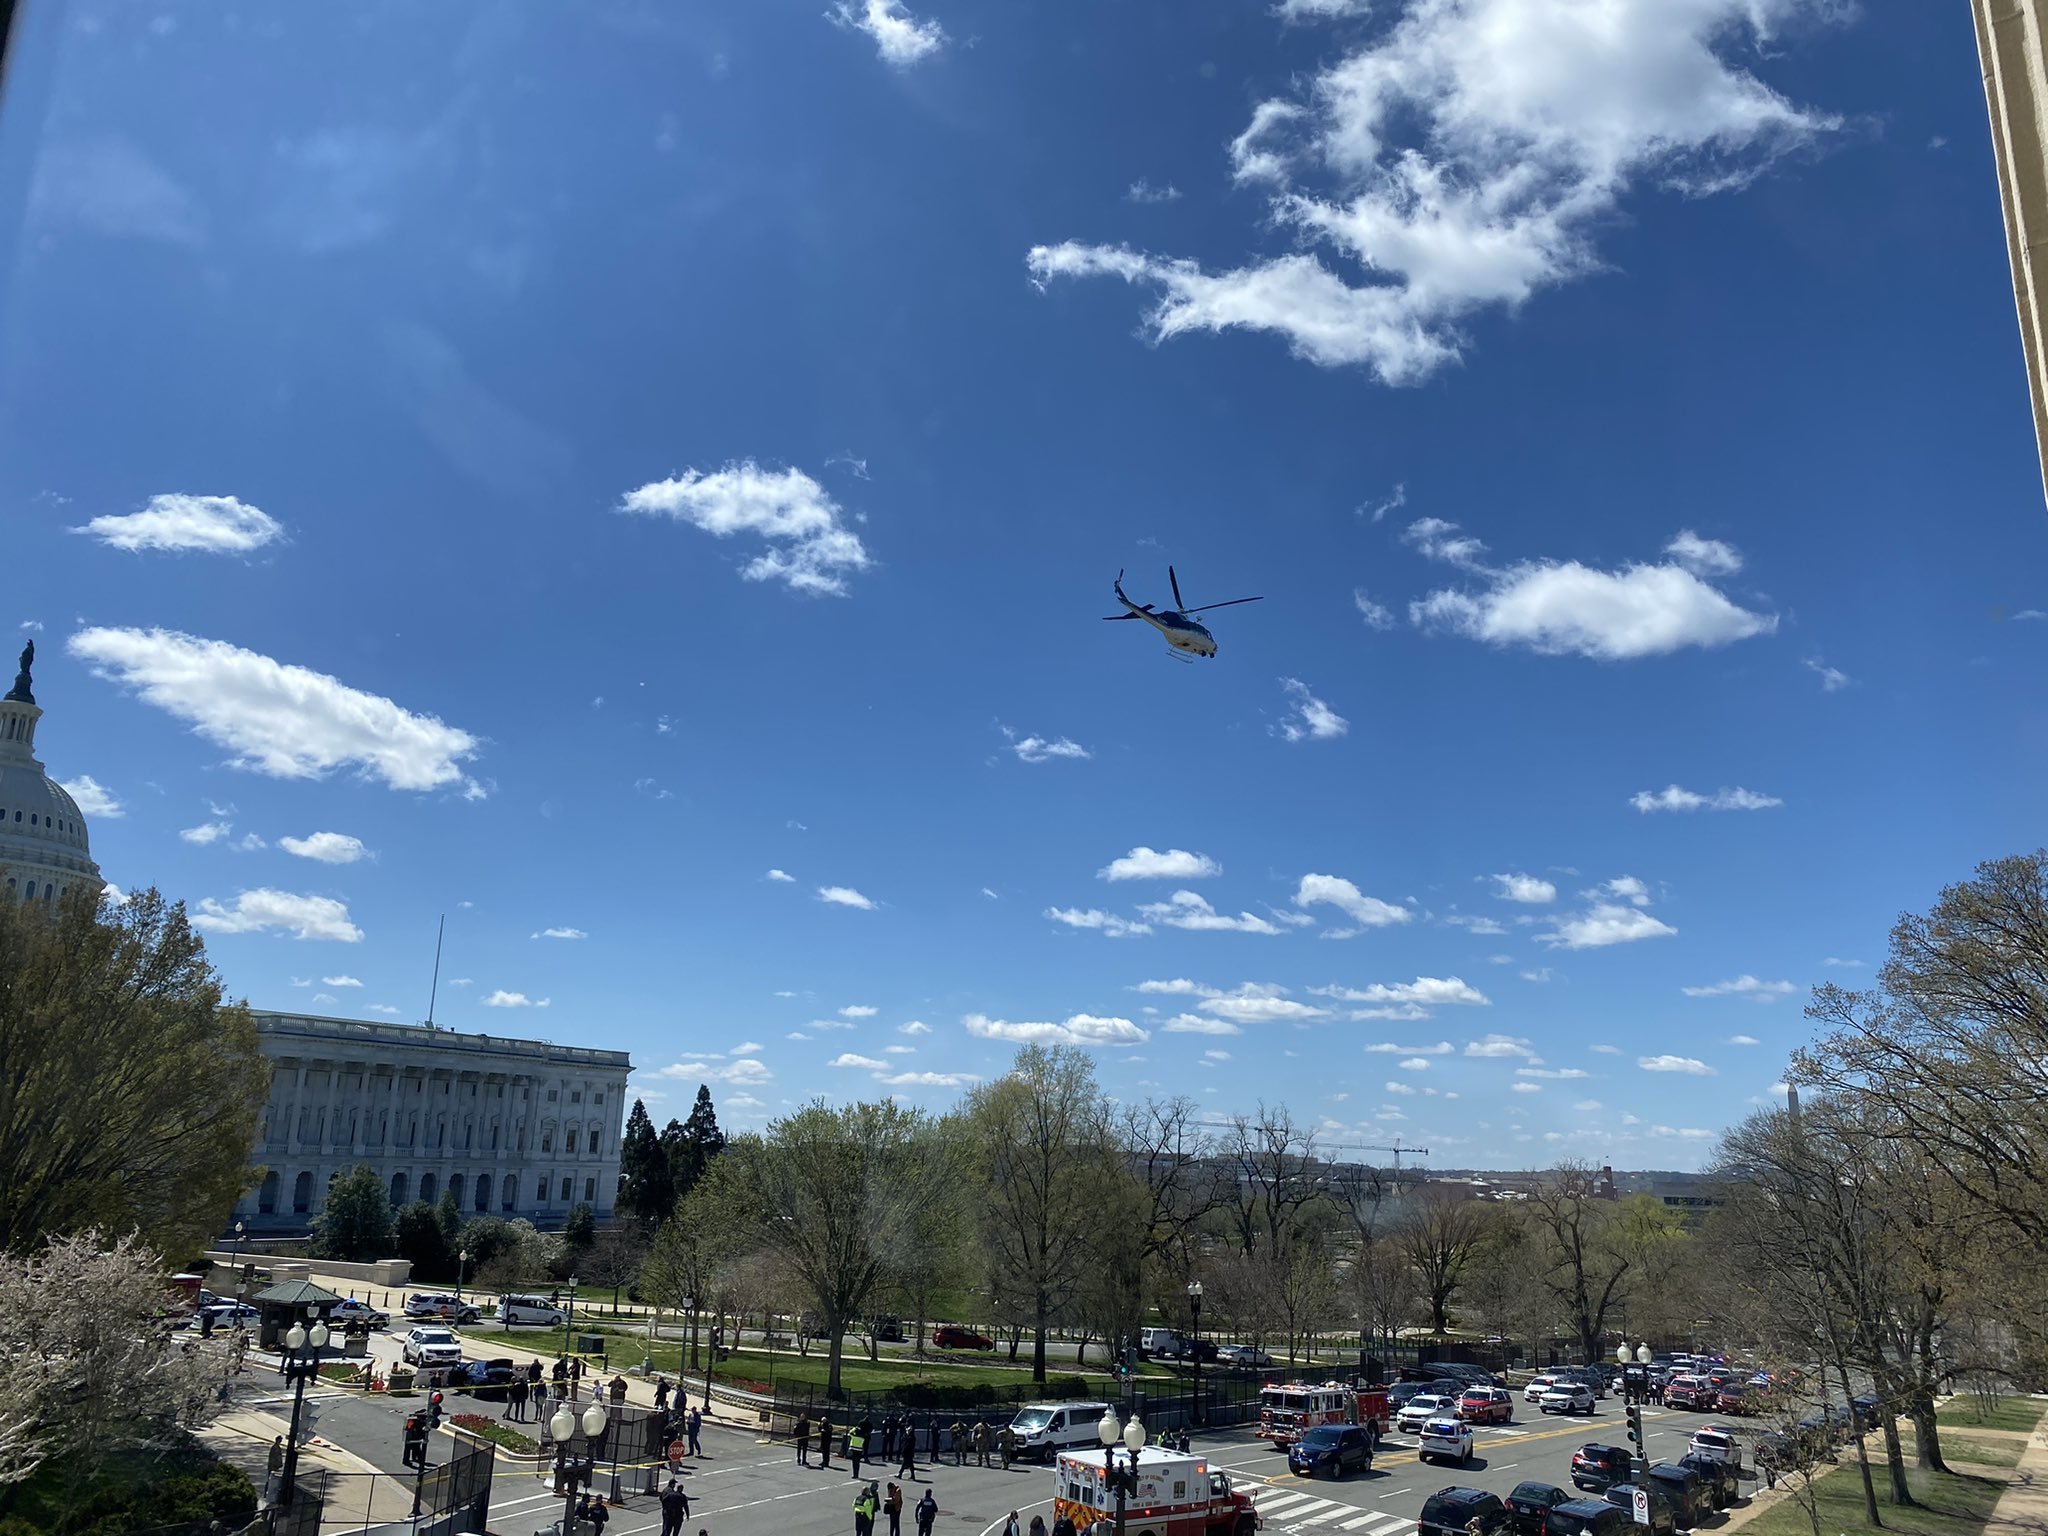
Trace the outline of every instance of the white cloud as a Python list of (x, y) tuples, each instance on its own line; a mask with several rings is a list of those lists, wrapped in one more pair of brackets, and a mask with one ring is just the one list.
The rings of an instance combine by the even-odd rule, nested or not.
[(1141, 844), (1097, 871), (1097, 878), (1112, 881), (1151, 879), (1191, 879), (1209, 877), (1222, 873), (1221, 865), (1205, 855), (1176, 848), (1158, 851)]
[(1338, 739), (1347, 733), (1349, 723), (1309, 690), (1306, 684), (1295, 678), (1282, 677), (1279, 682), (1291, 701), (1290, 713), (1282, 717), (1277, 729), (1283, 738), (1290, 743)]
[(632, 788), (638, 793), (648, 795), (657, 800), (669, 800), (674, 798), (673, 791), (659, 786), (658, 781), (651, 777), (642, 777), (634, 780)]
[(836, 1068), (852, 1068), (875, 1071), (886, 1070), (889, 1065), (886, 1061), (850, 1052), (839, 1055), (827, 1064)]
[(1804, 659), (1803, 664), (1819, 676), (1824, 692), (1834, 692), (1848, 687), (1853, 680), (1845, 673), (1827, 664), (1818, 657)]
[(1587, 1079), (1592, 1075), (1583, 1069), (1571, 1068), (1552, 1069), (1535, 1067), (1522, 1067), (1516, 1069), (1515, 1075), (1520, 1078), (1563, 1081)]
[(1596, 1043), (1588, 1047), (1590, 1051), (1601, 1054), (1614, 1055), (1622, 1054), (1619, 1047), (1610, 1044)]
[(1497, 882), (1499, 888), (1495, 894), (1502, 900), (1525, 904), (1546, 904), (1554, 901), (1557, 893), (1554, 883), (1533, 876), (1516, 874), (1497, 874), (1487, 877)]
[(1638, 1057), (1637, 1065), (1641, 1070), (1663, 1073), (1676, 1073), (1698, 1076), (1718, 1075), (1715, 1070), (1699, 1059), (1671, 1054)]
[(771, 882), (786, 883), (794, 883), (794, 878), (783, 870), (779, 868), (769, 868), (764, 878)]
[(1745, 1034), (1738, 1034), (1728, 1038), (1725, 1043), (1732, 1046), (1755, 1046), (1761, 1043), (1758, 1038)]
[(898, 1026), (897, 1032), (911, 1037), (926, 1036), (932, 1033), (931, 1027), (921, 1021), (913, 1020)]
[(989, 887), (985, 886), (980, 888), (980, 894), (985, 898), (989, 900), (999, 900), (998, 892)]
[(1630, 903), (1625, 906), (1616, 901), (1598, 900), (1585, 911), (1558, 919), (1552, 932), (1536, 936), (1541, 943), (1573, 950), (1595, 948), (1675, 935), (1677, 930), (1642, 910), (1649, 900), (1646, 886), (1634, 877), (1624, 876), (1608, 882), (1601, 889)]
[(1481, 992), (1457, 977), (1439, 978), (1418, 976), (1412, 982), (1392, 984), (1376, 983), (1364, 988), (1329, 986), (1308, 989), (1311, 994), (1346, 1002), (1366, 1003), (1411, 1004), (1423, 1007), (1462, 1005), (1489, 1006), (1489, 999)]
[(1862, 968), (1866, 963), (1857, 959), (1847, 959), (1830, 956), (1824, 960), (1823, 965), (1827, 968)]
[[(39, 620), (29, 619), (20, 622), (17, 629), (21, 632), (42, 632), (46, 626)], [(2028, 614), (2021, 614), (2014, 617), (2024, 617)]]
[(1793, 995), (1800, 989), (1790, 981), (1763, 981), (1752, 975), (1745, 973), (1735, 978), (1710, 985), (1681, 987), (1684, 996), (1695, 998), (1730, 996), (1746, 997), (1759, 1002), (1769, 1002), (1781, 997)]
[(473, 985), (473, 979), (468, 977), (456, 977), (450, 979), (447, 984), (452, 987), (467, 987)]
[(837, 25), (863, 33), (876, 44), (879, 58), (894, 67), (908, 67), (937, 52), (944, 44), (947, 36), (937, 21), (918, 22), (899, 0), (836, 0), (827, 17)]
[(757, 1086), (774, 1080), (769, 1068), (756, 1057), (749, 1056), (726, 1062), (691, 1057), (659, 1069), (657, 1076), (669, 1079), (728, 1083), (745, 1086)]
[(1319, 903), (1335, 906), (1360, 927), (1377, 927), (1404, 924), (1411, 921), (1413, 914), (1407, 909), (1361, 893), (1351, 881), (1340, 877), (1313, 873), (1302, 876), (1294, 898), (1294, 905), (1305, 908)]
[(1233, 916), (1217, 912), (1206, 899), (1193, 891), (1179, 890), (1166, 901), (1141, 905), (1138, 911), (1145, 916), (1168, 926), (1191, 931), (1227, 931), (1271, 936), (1280, 934), (1280, 928), (1266, 919), (1245, 911)]
[(279, 846), (292, 855), (331, 864), (349, 864), (357, 862), (368, 856), (368, 849), (358, 837), (322, 830), (303, 838), (288, 836), (278, 838)]
[(1015, 755), (1026, 764), (1036, 764), (1056, 759), (1085, 760), (1091, 757), (1090, 751), (1068, 738), (1043, 738), (1034, 734), (1021, 736), (1011, 728), (999, 723), (998, 728), (1005, 737)]
[(1602, 1102), (1596, 1099), (1589, 1098), (1576, 1101), (1572, 1106), (1573, 1110), (1581, 1112), (1596, 1112), (1604, 1108)]
[(876, 1007), (866, 1005), (846, 1005), (836, 1011), (844, 1018), (851, 1019), (864, 1019), (874, 1017), (878, 1011)]
[(1203, 1052), (1204, 1059), (1214, 1061), (1228, 1061), (1232, 1059), (1230, 1052), (1218, 1049), (1210, 1049)]
[(1159, 204), (1179, 200), (1183, 194), (1172, 183), (1165, 183), (1155, 187), (1143, 177), (1131, 184), (1124, 197), (1127, 201), (1138, 204)]
[(395, 1006), (383, 1003), (368, 1004), (368, 1011), (382, 1015), (396, 1017), (400, 1015), (401, 1010)]
[(1020, 1043), (1063, 1044), (1081, 1046), (1113, 1046), (1143, 1044), (1149, 1037), (1148, 1032), (1125, 1018), (1074, 1014), (1062, 1022), (1015, 1022), (990, 1018), (978, 1013), (965, 1015), (962, 1022), (969, 1034), (980, 1038)]
[(1374, 600), (1362, 588), (1353, 590), (1354, 605), (1368, 628), (1378, 631), (1387, 631), (1395, 625), (1395, 618), (1390, 609)]
[[(1827, 12), (1816, 0), (1606, 0), (1598, 5), (1542, 0), (1415, 0), (1394, 23), (1344, 44), (1286, 98), (1262, 100), (1229, 152), (1237, 179), (1265, 191), (1261, 225), (1277, 225), (1298, 249), (1220, 270), (1124, 247), (1071, 241), (1031, 249), (1027, 268), (1041, 288), (1057, 276), (1114, 276), (1159, 292), (1144, 326), (1155, 343), (1190, 332), (1247, 329), (1280, 334), (1295, 355), (1322, 366), (1364, 365), (1386, 385), (1412, 384), (1459, 357), (1469, 316), (1482, 309), (1514, 309), (1541, 290), (1603, 269), (1595, 240), (1638, 184), (1701, 195), (1739, 188), (1781, 154), (1831, 129), (1833, 121), (1797, 107), (1735, 63), (1737, 51), (1767, 36), (1781, 15)], [(1361, 14), (1366, 0), (1279, 0), (1287, 21)]]
[(1161, 1032), (1199, 1034), (1215, 1036), (1232, 1036), (1242, 1034), (1242, 1029), (1236, 1024), (1225, 1020), (1187, 1013), (1182, 1013), (1166, 1020), (1157, 1026)]
[(328, 976), (320, 978), (322, 985), (330, 987), (343, 988), (359, 988), (364, 985), (359, 979), (346, 975)]
[[(799, 469), (764, 470), (750, 458), (707, 474), (695, 470), (628, 491), (617, 510), (626, 513), (666, 516), (721, 538), (744, 534), (756, 535), (770, 547), (741, 567), (744, 580), (781, 580), (794, 591), (845, 596), (847, 574), (867, 570), (871, 561), (857, 534), (842, 521), (842, 508), (820, 484)], [(879, 0), (869, 0), (871, 11)]]
[(1416, 1096), (1419, 1090), (1412, 1085), (1394, 1080), (1389, 1080), (1383, 1086), (1384, 1091), (1390, 1094), (1402, 1096)]
[(751, 1055), (757, 1055), (765, 1048), (758, 1042), (744, 1041), (730, 1048), (726, 1055), (735, 1058)]
[(589, 937), (585, 931), (572, 927), (550, 927), (534, 933), (530, 937), (536, 939), (579, 940)]
[(1490, 1032), (1480, 1040), (1467, 1042), (1462, 1053), (1467, 1057), (1482, 1058), (1522, 1058), (1531, 1061), (1539, 1060), (1527, 1039)]
[(497, 1008), (547, 1008), (550, 1004), (549, 998), (531, 999), (524, 993), (497, 989), (480, 1000), (483, 1006)]
[(1401, 1059), (1396, 1064), (1398, 1069), (1406, 1071), (1424, 1071), (1429, 1070), (1432, 1064), (1427, 1058), (1418, 1056)]
[(1446, 925), (1465, 928), (1474, 936), (1498, 936), (1506, 933), (1507, 929), (1494, 918), (1453, 913), (1445, 916), (1442, 920)]
[(1441, 630), (1501, 647), (1520, 646), (1544, 655), (1575, 655), (1605, 660), (1626, 660), (1666, 654), (1687, 647), (1717, 647), (1777, 629), (1777, 616), (1747, 611), (1686, 568), (1667, 564), (1631, 564), (1618, 571), (1599, 570), (1574, 561), (1532, 560), (1483, 573), (1485, 585), (1476, 590), (1439, 589), (1410, 604), (1410, 621), (1420, 628)]
[(849, 1020), (838, 1018), (827, 1018), (810, 1020), (808, 1027), (815, 1030), (827, 1031), (852, 1030), (856, 1028), (855, 1024)]
[(1175, 978), (1168, 980), (1147, 980), (1137, 985), (1133, 990), (1146, 994), (1178, 996), (1217, 997), (1223, 995), (1222, 989), (1209, 986), (1184, 978)]
[(916, 1047), (904, 1045), (892, 1045), (884, 1047), (884, 1055), (907, 1055), (916, 1053)]
[(236, 840), (235, 847), (238, 851), (256, 851), (265, 849), (268, 845), (258, 833), (248, 832)]
[(862, 910), (875, 910), (877, 904), (856, 889), (842, 886), (824, 886), (817, 889), (817, 899), (827, 904), (846, 906)]
[(1517, 1081), (1511, 1085), (1513, 1092), (1527, 1094), (1542, 1092), (1541, 1084), (1524, 1081)]
[(125, 816), (125, 808), (113, 792), (89, 775), (81, 775), (73, 779), (60, 781), (60, 785), (71, 797), (83, 814), (106, 819), (117, 819)]
[(230, 751), (229, 765), (284, 779), (317, 779), (348, 764), (395, 790), (458, 788), (471, 799), (487, 793), (457, 766), (477, 754), (478, 739), (431, 716), (413, 714), (388, 699), (347, 687), (333, 677), (220, 642), (166, 630), (89, 628), (72, 636), (68, 649), (101, 675), (135, 689), (142, 700), (191, 724), (198, 734)]
[(71, 531), (88, 534), (115, 548), (131, 551), (151, 550), (234, 554), (250, 552), (284, 537), (282, 525), (261, 510), (232, 497), (162, 494), (151, 497), (144, 510), (132, 514), (100, 516)]
[(1284, 988), (1247, 982), (1232, 993), (1206, 998), (1197, 1005), (1199, 1011), (1240, 1024), (1252, 1024), (1328, 1018), (1330, 1010), (1287, 998)]
[(224, 934), (252, 933), (275, 929), (287, 932), (297, 939), (359, 942), (363, 932), (350, 921), (346, 903), (327, 897), (295, 894), (268, 888), (241, 891), (230, 906), (210, 897), (202, 900), (191, 921), (194, 926)]
[(178, 834), (182, 840), (197, 845), (208, 845), (228, 837), (232, 832), (232, 823), (217, 821), (183, 829)]
[[(2048, 621), (2048, 612), (2040, 609), (2028, 608), (2013, 613), (2010, 618), (2015, 621)], [(41, 625), (36, 623), (35, 628), (40, 629)], [(27, 628), (29, 624), (24, 624), (22, 628)]]
[(1539, 967), (1520, 971), (1519, 975), (1524, 981), (1540, 984), (1549, 982), (1554, 974), (1550, 967)]
[(1459, 533), (1460, 525), (1455, 522), (1431, 516), (1412, 521), (1400, 535), (1401, 541), (1413, 545), (1425, 558), (1469, 569), (1485, 571), (1482, 559), (1489, 547), (1476, 537)]
[(902, 1087), (915, 1086), (951, 1089), (960, 1089), (969, 1087), (979, 1081), (978, 1075), (968, 1073), (948, 1073), (932, 1071), (917, 1071), (883, 1075), (878, 1080), (885, 1085)]
[(1637, 877), (1625, 875), (1611, 879), (1593, 891), (1585, 893), (1589, 896), (1605, 895), (1626, 900), (1632, 905), (1640, 907), (1648, 905), (1650, 899), (1647, 885)]
[(1453, 1054), (1454, 1048), (1449, 1041), (1440, 1041), (1429, 1045), (1413, 1045), (1384, 1042), (1369, 1044), (1363, 1048), (1366, 1052), (1405, 1055), (1438, 1056)]
[(1148, 935), (1152, 931), (1149, 925), (1098, 909), (1060, 908), (1047, 908), (1043, 914), (1046, 918), (1074, 928), (1099, 931), (1112, 938)]
[(338, 1000), (334, 995), (326, 993), (317, 993), (310, 1000), (313, 1005), (338, 1005)]
[(1688, 529), (1679, 532), (1665, 547), (1665, 552), (1679, 564), (1703, 576), (1731, 575), (1741, 571), (1743, 564), (1742, 557), (1734, 547), (1724, 542), (1702, 537)]
[(1650, 1130), (1652, 1135), (1692, 1141), (1706, 1141), (1715, 1139), (1719, 1133), (1708, 1128), (1675, 1128), (1662, 1125), (1653, 1125)]
[(1674, 783), (1657, 792), (1644, 790), (1631, 797), (1630, 804), (1640, 812), (1707, 810), (1711, 811), (1756, 810), (1780, 807), (1783, 803), (1781, 799), (1739, 787), (1721, 789), (1709, 795), (1687, 789)]

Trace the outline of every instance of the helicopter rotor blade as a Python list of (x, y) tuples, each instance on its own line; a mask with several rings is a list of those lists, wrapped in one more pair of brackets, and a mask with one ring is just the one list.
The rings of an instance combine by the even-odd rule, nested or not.
[(1169, 565), (1169, 578), (1175, 600), (1176, 607), (1175, 611), (1182, 612), (1186, 611), (1178, 586), (1176, 574), (1172, 565)]
[(1140, 616), (1137, 613), (1127, 612), (1122, 614), (1111, 616), (1105, 616), (1103, 621), (1108, 622), (1112, 622), (1135, 619)]
[(1202, 606), (1198, 608), (1179, 610), (1184, 613), (1194, 613), (1218, 608), (1263, 600), (1263, 596), (1231, 600)]

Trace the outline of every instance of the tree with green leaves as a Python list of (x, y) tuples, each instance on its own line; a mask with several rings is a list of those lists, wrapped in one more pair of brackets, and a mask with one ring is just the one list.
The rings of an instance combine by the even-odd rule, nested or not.
[(778, 1254), (809, 1294), (830, 1338), (827, 1393), (840, 1397), (843, 1334), (848, 1323), (867, 1315), (871, 1302), (888, 1279), (891, 1255), (899, 1250), (920, 1209), (935, 1196), (939, 1167), (927, 1153), (932, 1124), (921, 1112), (889, 1102), (831, 1106), (817, 1100), (770, 1124), (761, 1135), (736, 1138), (709, 1164), (699, 1187), (716, 1228), (731, 1233), (736, 1244)]
[(434, 1208), (436, 1220), (441, 1230), (447, 1251), (452, 1255), (460, 1249), (465, 1217), (452, 1189), (444, 1187)]
[(695, 1101), (671, 1156), (671, 1173), (676, 1199), (686, 1197), (714, 1160), (726, 1147), (726, 1138), (718, 1125), (714, 1105), (707, 1085), (700, 1084)]
[(355, 1263), (382, 1259), (390, 1255), (394, 1235), (393, 1214), (384, 1182), (373, 1167), (363, 1163), (330, 1184), (322, 1214), (314, 1221), (311, 1250), (312, 1257)]
[(978, 1158), (975, 1185), (980, 1196), (992, 1284), (1016, 1307), (1033, 1335), (1033, 1381), (1045, 1382), (1047, 1329), (1069, 1302), (1094, 1256), (1096, 1196), (1122, 1168), (1110, 1108), (1097, 1087), (1092, 1059), (1078, 1047), (1030, 1045), (1019, 1051), (1010, 1074), (972, 1090), (965, 1112)]
[(660, 1140), (643, 1100), (635, 1099), (620, 1144), (620, 1183), (616, 1208), (637, 1221), (650, 1234), (668, 1216), (674, 1205), (674, 1188)]
[(248, 1166), (272, 1076), (247, 1007), (223, 1003), (220, 982), (180, 904), (168, 904), (154, 889), (138, 892), (118, 907), (81, 888), (54, 905), (0, 900), (0, 1251), (26, 1254), (49, 1236), (98, 1228), (139, 1234), (151, 1247), (189, 1256), (223, 1226), (236, 1199), (259, 1174)]
[(720, 1234), (718, 1215), (714, 1208), (715, 1190), (709, 1188), (678, 1204), (671, 1216), (662, 1223), (641, 1265), (637, 1284), (642, 1298), (655, 1307), (686, 1315), (688, 1331), (682, 1358), (685, 1369), (698, 1366), (698, 1322), (714, 1290), (716, 1269), (726, 1256), (728, 1244)]
[(435, 1281), (452, 1277), (454, 1270), (454, 1253), (435, 1206), (423, 1201), (413, 1201), (399, 1208), (393, 1215), (393, 1249), (397, 1256), (410, 1261), (414, 1280)]
[(587, 1203), (578, 1203), (567, 1213), (562, 1234), (563, 1240), (572, 1256), (577, 1256), (589, 1250), (598, 1237), (594, 1209)]

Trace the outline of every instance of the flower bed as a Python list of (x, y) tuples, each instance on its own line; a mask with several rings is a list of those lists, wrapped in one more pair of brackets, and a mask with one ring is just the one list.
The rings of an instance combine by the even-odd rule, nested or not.
[(517, 1454), (533, 1456), (540, 1449), (538, 1441), (492, 1418), (480, 1414), (458, 1413), (450, 1416), (450, 1424), (471, 1432)]

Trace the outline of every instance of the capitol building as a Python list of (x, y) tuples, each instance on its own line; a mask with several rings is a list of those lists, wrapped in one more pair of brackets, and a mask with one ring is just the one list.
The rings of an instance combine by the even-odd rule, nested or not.
[(71, 795), (48, 775), (33, 753), (37, 727), (43, 712), (34, 699), (32, 673), (35, 648), (32, 640), (23, 649), (12, 689), (0, 701), (0, 882), (13, 898), (51, 903), (76, 885), (98, 892), (105, 882), (90, 853), (86, 825)]

